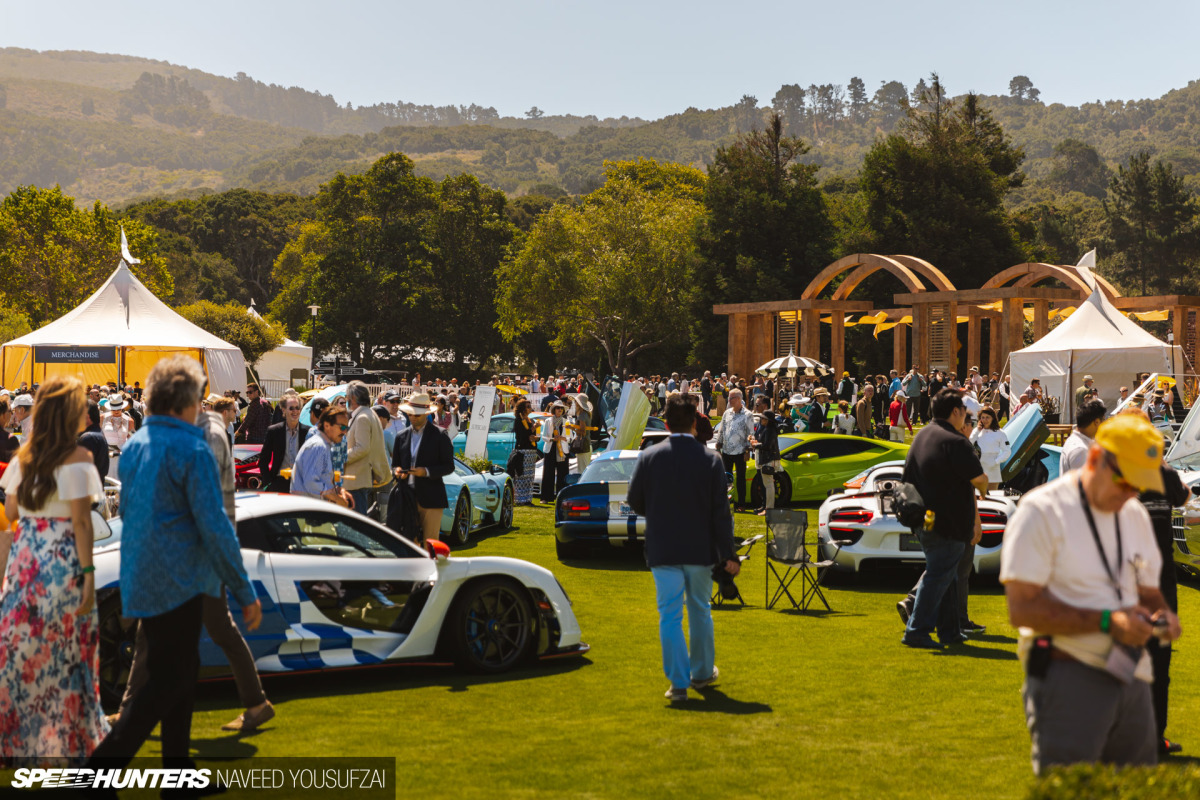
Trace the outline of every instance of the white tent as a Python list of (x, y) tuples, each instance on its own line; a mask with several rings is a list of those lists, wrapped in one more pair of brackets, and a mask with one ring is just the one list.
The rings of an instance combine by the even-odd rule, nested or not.
[[(254, 368), (260, 380), (278, 380), (290, 382), (291, 370), (296, 369), (310, 370), (312, 358), (312, 348), (286, 338), (279, 347), (263, 355)], [(247, 312), (251, 315), (260, 318), (252, 300)]]
[(1184, 368), (1182, 349), (1159, 340), (1126, 317), (1107, 300), (1099, 288), (1094, 288), (1088, 299), (1072, 315), (1036, 343), (1010, 354), (1011, 387), (1015, 395), (1027, 388), (1033, 378), (1039, 378), (1045, 394), (1059, 398), (1061, 402), (1061, 422), (1074, 421), (1074, 394), (1086, 375), (1092, 376), (1103, 400), (1110, 409), (1114, 409), (1119, 399), (1120, 385), (1133, 386), (1140, 372), (1157, 372), (1167, 375), (1180, 375)]
[(138, 382), (144, 386), (150, 369), (162, 358), (182, 354), (196, 358), (204, 368), (209, 380), (208, 390), (217, 393), (244, 387), (246, 378), (245, 361), (241, 350), (179, 316), (137, 279), (123, 261), (102, 287), (73, 311), (34, 332), (4, 344), (0, 352), (0, 375), (5, 386), (39, 382), (56, 373), (77, 375), (90, 385), (112, 381), (123, 384)]

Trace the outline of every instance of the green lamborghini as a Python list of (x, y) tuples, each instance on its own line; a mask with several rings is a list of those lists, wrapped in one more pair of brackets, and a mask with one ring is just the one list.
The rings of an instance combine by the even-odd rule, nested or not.
[[(819, 501), (824, 499), (831, 490), (842, 488), (843, 484), (874, 465), (889, 461), (904, 461), (910, 445), (883, 440), (836, 434), (780, 434), (779, 443), (784, 473), (775, 475), (776, 506), (795, 501)], [(763, 482), (752, 461), (747, 466), (747, 479), (750, 489), (749, 502), (758, 509), (763, 505)]]

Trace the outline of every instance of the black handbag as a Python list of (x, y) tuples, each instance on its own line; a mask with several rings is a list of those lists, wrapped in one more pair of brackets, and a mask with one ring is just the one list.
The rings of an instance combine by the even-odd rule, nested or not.
[(907, 482), (900, 482), (894, 487), (892, 505), (898, 521), (907, 528), (914, 530), (923, 529), (926, 515), (926, 504), (915, 485)]

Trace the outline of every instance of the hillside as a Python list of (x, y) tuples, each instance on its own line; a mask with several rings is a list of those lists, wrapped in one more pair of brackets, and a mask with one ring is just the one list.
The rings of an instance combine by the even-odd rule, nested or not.
[[(487, 106), (419, 106), (399, 101), (353, 108), (329, 96), (295, 87), (267, 85), (241, 73), (233, 79), (150, 59), (81, 52), (40, 52), (0, 48), (0, 194), (24, 184), (59, 185), (80, 201), (119, 204), (138, 198), (179, 195), (235, 187), (311, 193), (338, 171), (360, 171), (384, 153), (401, 150), (414, 159), (420, 173), (436, 178), (467, 171), (505, 192), (520, 194), (539, 184), (553, 184), (573, 194), (596, 186), (604, 160), (641, 156), (702, 166), (710, 162), (715, 150), (738, 133), (760, 125), (772, 108), (784, 117), (789, 131), (812, 145), (804, 160), (821, 166), (820, 178), (853, 177), (872, 142), (894, 129), (911, 92), (894, 80), (868, 96), (861, 81), (850, 79), (848, 95), (842, 86), (783, 86), (768, 105), (750, 96), (731, 106), (713, 110), (690, 109), (655, 121), (529, 114), (529, 118), (502, 117)], [(1200, 84), (1194, 81), (1157, 99), (1103, 101), (1075, 107), (1038, 102), (1036, 90), (982, 98), (1015, 143), (1026, 151), (1025, 170), (1032, 179), (1010, 199), (1017, 205), (1038, 201), (1053, 168), (1053, 148), (1067, 138), (1094, 145), (1109, 170), (1142, 148), (1174, 164), (1195, 192), (1200, 186)]]

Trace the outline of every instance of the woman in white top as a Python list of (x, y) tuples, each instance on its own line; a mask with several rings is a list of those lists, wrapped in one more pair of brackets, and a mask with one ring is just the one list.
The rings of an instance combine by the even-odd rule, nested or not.
[(990, 406), (983, 406), (979, 412), (978, 424), (971, 432), (969, 440), (979, 448), (979, 458), (989, 482), (989, 490), (997, 489), (1002, 479), (1001, 468), (1011, 455), (1011, 448), (1006, 435), (1000, 427), (997, 412)]
[(127, 415), (128, 401), (122, 394), (113, 394), (109, 399), (107, 406), (108, 412), (104, 417), (101, 424), (102, 431), (109, 445), (123, 448), (128, 439), (136, 429), (136, 424), (131, 417)]
[(0, 766), (42, 764), (55, 757), (76, 764), (86, 759), (109, 731), (100, 703), (98, 672), (98, 628), (92, 560), (93, 533), (91, 515), (92, 502), (103, 500), (103, 488), (89, 451), (75, 442), (88, 423), (84, 385), (75, 377), (55, 376), (40, 387), (32, 435), (0, 479), (0, 486), (6, 493), (5, 516), (19, 520), (16, 538), (8, 530), (0, 534), (0, 567), (4, 567), (5, 585), (0, 602), (0, 652), (6, 653), (0, 668), (0, 695), (11, 702), (5, 714), (15, 725), (0, 725)]
[(850, 412), (850, 406), (849, 402), (845, 400), (840, 400), (838, 404), (839, 413), (835, 417), (835, 432), (846, 435), (854, 435), (856, 424), (856, 419)]

